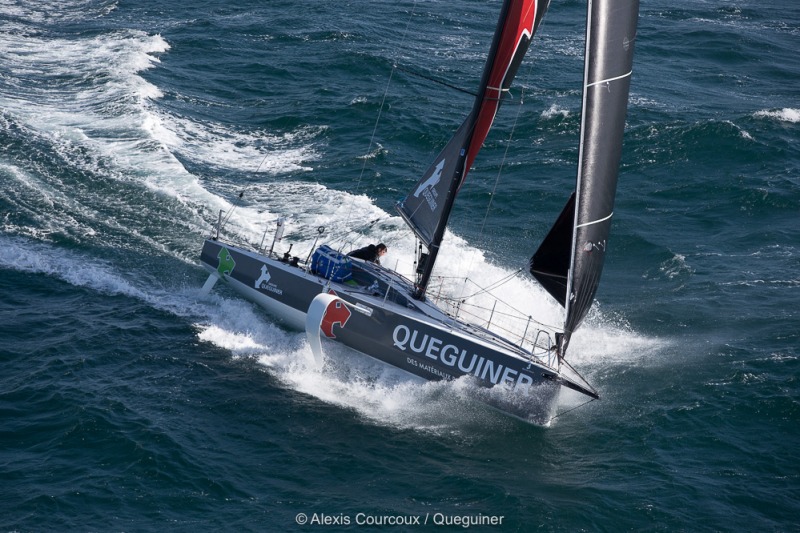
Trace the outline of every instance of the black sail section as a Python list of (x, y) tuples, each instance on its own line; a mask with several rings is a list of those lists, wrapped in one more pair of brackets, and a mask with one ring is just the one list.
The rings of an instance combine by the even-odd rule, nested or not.
[(447, 200), (454, 188), (460, 183), (466, 159), (465, 148), (469, 140), (474, 122), (474, 113), (471, 113), (427, 170), (418, 184), (397, 206), (398, 211), (426, 247), (431, 247), (438, 230), (446, 223)]
[(428, 249), (428, 258), (418, 278), (416, 298), (422, 298), (430, 279), (449, 217), (457, 194), (474, 160), (489, 132), (501, 103), (506, 95), (534, 34), (549, 4), (549, 0), (504, 0), (491, 47), (487, 59), (476, 99), (472, 110), (454, 136), (426, 171), (416, 186), (397, 206), (400, 214)]
[(576, 193), (575, 215), (565, 328), (561, 349), (562, 356), (572, 332), (579, 326), (592, 304), (603, 268), (614, 205), (628, 99), (639, 4), (638, 0), (590, 0), (588, 10), (584, 89), (579, 166)]
[(568, 274), (570, 265), (571, 245), (574, 223), (575, 194), (573, 193), (550, 231), (530, 261), (530, 272), (539, 282), (562, 306), (566, 306), (566, 301)]

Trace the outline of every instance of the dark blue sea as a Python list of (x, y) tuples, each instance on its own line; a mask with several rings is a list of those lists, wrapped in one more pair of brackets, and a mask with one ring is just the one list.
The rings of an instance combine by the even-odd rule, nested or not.
[[(322, 225), (328, 236), (390, 245), (383, 263), (408, 273), (415, 240), (393, 210), (470, 110), (471, 96), (430, 80), (475, 91), (499, 9), (499, 1), (199, 0), (0, 0), (0, 531), (371, 531), (800, 531), (800, 6), (781, 0), (649, 0), (642, 3), (620, 181), (606, 267), (594, 308), (570, 345), (569, 361), (598, 389), (602, 399), (585, 405), (576, 393), (563, 393), (556, 418), (546, 427), (523, 423), (486, 407), (454, 383), (418, 383), (353, 353), (338, 352), (336, 366), (315, 367), (304, 333), (288, 330), (221, 284), (205, 297), (198, 251), (222, 209), (231, 214), (224, 235), (259, 246), (279, 217), (287, 218), (287, 235), (278, 248), (304, 257)], [(554, 0), (462, 193), (436, 271), (442, 276), (478, 278), (485, 286), (509, 277), (500, 296), (549, 323), (562, 320), (558, 305), (523, 271), (574, 186), (578, 152), (586, 2)]]

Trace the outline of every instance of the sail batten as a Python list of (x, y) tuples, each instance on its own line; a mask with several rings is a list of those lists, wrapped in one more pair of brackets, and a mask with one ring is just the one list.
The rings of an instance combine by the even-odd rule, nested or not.
[(587, 84), (586, 88), (604, 83), (610, 83), (610, 82), (619, 80), (632, 75), (632, 71), (630, 71), (625, 74), (618, 76), (601, 80)]
[(613, 212), (607, 216), (603, 218), (596, 220), (590, 221), (580, 224), (579, 224), (575, 227), (579, 228), (596, 224), (609, 220), (613, 216)]

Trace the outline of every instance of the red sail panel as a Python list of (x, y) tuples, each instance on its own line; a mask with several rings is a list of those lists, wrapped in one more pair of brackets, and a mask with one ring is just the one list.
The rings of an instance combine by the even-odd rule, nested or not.
[(477, 97), (470, 112), (453, 137), (435, 159), (412, 190), (397, 206), (399, 213), (428, 249), (429, 255), (423, 271), (418, 279), (419, 297), (423, 295), (433, 270), (438, 252), (454, 202), (468, 171), (487, 136), (499, 107), (513, 80), (527, 50), (531, 40), (549, 4), (549, 0), (504, 0), (489, 54), (483, 72)]
[(510, 2), (494, 58), (489, 58), (492, 63), (478, 113), (469, 148), (466, 155), (466, 162), (461, 180), (462, 184), (491, 127), (504, 95), (508, 90), (525, 55), (537, 25), (537, 0), (518, 0)]

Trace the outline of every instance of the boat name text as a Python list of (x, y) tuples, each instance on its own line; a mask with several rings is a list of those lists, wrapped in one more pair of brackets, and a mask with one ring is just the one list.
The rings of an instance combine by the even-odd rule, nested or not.
[[(521, 386), (530, 386), (534, 382), (530, 376), (474, 353), (469, 354), (468, 350), (460, 348), (453, 344), (445, 344), (442, 340), (427, 334), (423, 334), (404, 325), (398, 325), (393, 332), (393, 342), (394, 346), (405, 352), (411, 351), (458, 370), (465, 374), (470, 374), (480, 379), (496, 384), (513, 385), (514, 390)], [(417, 367), (449, 380), (449, 375), (434, 367), (417, 362), (411, 362), (411, 357), (406, 361)]]

